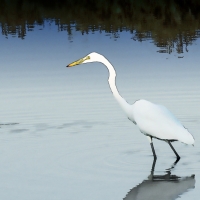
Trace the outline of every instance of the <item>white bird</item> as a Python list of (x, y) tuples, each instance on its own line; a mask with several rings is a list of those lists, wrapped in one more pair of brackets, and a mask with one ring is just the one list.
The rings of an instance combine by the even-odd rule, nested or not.
[(165, 141), (168, 143), (174, 152), (179, 161), (180, 157), (172, 145), (171, 142), (175, 141), (179, 141), (186, 144), (194, 145), (194, 138), (184, 126), (174, 116), (168, 109), (161, 105), (158, 105), (142, 99), (137, 101), (132, 105), (126, 102), (126, 101), (119, 93), (115, 81), (116, 77), (116, 73), (114, 68), (110, 62), (102, 55), (95, 52), (92, 52), (86, 56), (68, 65), (67, 67), (71, 67), (77, 65), (92, 62), (99, 62), (105, 65), (108, 69), (109, 73), (109, 77), (108, 82), (113, 95), (126, 114), (129, 120), (138, 126), (140, 130), (148, 139), (150, 143), (154, 158), (155, 159), (157, 158), (153, 144), (152, 138), (154, 138)]

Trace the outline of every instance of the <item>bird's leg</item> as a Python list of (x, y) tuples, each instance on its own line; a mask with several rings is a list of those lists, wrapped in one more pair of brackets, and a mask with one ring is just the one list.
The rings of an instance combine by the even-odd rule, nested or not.
[(171, 172), (172, 169), (175, 168), (176, 164), (179, 162), (180, 158), (177, 158), (175, 162), (172, 164), (170, 168), (166, 169), (166, 172)]
[(153, 144), (153, 142), (150, 143), (151, 146), (154, 158), (155, 161), (157, 158)]
[(156, 159), (154, 159), (152, 165), (151, 173), (153, 176), (154, 173), (156, 161)]
[(175, 161), (175, 165), (180, 159), (180, 157), (172, 145), (170, 141), (168, 141), (168, 143), (171, 148), (175, 154), (177, 158), (177, 160)]
[(149, 139), (152, 151), (153, 152), (154, 160), (158, 159), (157, 158), (153, 144), (152, 137), (148, 136), (146, 137)]
[(154, 172), (156, 163), (156, 159), (154, 159), (152, 165), (151, 172), (149, 176), (148, 177), (149, 180), (153, 180), (154, 178)]
[(174, 166), (179, 162), (180, 158), (180, 157), (181, 156), (177, 157), (176, 161), (174, 162)]

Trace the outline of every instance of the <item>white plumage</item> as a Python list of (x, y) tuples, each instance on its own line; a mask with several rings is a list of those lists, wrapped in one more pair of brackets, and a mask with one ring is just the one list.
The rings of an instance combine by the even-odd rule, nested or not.
[(186, 144), (194, 144), (194, 140), (193, 136), (189, 133), (187, 129), (183, 127), (183, 125), (174, 116), (167, 108), (161, 105), (157, 105), (145, 100), (137, 100), (133, 105), (132, 112), (133, 110), (133, 117), (139, 128), (142, 133), (146, 134), (159, 139), (166, 140), (177, 140)]
[(140, 100), (136, 101), (133, 105), (128, 104), (125, 99), (122, 98), (117, 89), (115, 81), (116, 75), (114, 68), (108, 60), (103, 56), (97, 53), (93, 52), (82, 58), (68, 65), (67, 67), (71, 67), (77, 65), (90, 62), (100, 62), (104, 64), (107, 68), (109, 72), (109, 78), (108, 80), (110, 88), (115, 98), (126, 114), (129, 120), (130, 120), (138, 126), (141, 132), (147, 136), (150, 142), (154, 158), (156, 158), (155, 151), (153, 145), (152, 138), (163, 140), (169, 143), (170, 146), (176, 155), (177, 159), (181, 159), (171, 144), (172, 141), (179, 141), (186, 144), (194, 144), (194, 139), (192, 135), (188, 131), (174, 116), (168, 109), (163, 106), (155, 104), (145, 100)]

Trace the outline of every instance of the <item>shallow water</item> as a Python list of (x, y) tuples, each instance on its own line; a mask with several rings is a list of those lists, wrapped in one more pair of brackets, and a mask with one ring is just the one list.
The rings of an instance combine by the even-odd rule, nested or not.
[[(0, 188), (0, 199), (68, 199), (72, 200), (79, 199), (116, 199), (148, 199), (159, 197), (163, 199), (199, 199), (200, 160), (199, 156), (200, 150), (199, 146), (200, 110), (199, 104), (200, 96), (199, 39), (189, 48), (189, 52), (183, 53), (182, 58), (175, 52), (171, 54), (161, 54), (157, 52), (158, 48), (150, 41), (140, 42), (130, 40), (128, 33), (122, 33), (121, 38), (116, 41), (105, 36), (107, 33), (99, 33), (84, 35), (74, 31), (76, 39), (72, 43), (68, 40), (65, 32), (57, 32), (56, 28), (29, 33), (25, 40), (0, 37), (2, 48), (1, 56), (0, 91), (1, 95), (0, 102), (0, 147), (0, 175), (1, 179)], [(114, 99), (107, 83), (108, 72), (105, 67), (98, 63), (83, 65), (68, 69), (65, 65), (93, 51), (98, 52), (106, 56), (116, 68), (118, 89), (128, 102), (132, 103), (138, 99), (145, 99), (164, 105), (176, 115), (195, 137), (196, 142), (194, 147), (185, 145), (177, 142), (174, 146), (182, 158), (171, 171), (171, 175), (175, 175), (179, 177), (163, 177), (172, 166), (175, 161), (175, 156), (167, 144), (161, 141), (154, 140), (154, 144), (158, 157), (153, 176), (151, 173), (153, 158), (148, 140), (139, 132), (138, 128), (127, 119)], [(151, 180), (160, 174), (158, 182)]]

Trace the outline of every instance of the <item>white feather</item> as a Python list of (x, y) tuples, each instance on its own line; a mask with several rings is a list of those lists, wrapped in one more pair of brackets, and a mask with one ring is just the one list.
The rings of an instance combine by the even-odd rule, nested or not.
[[(133, 105), (128, 104), (124, 98), (122, 98), (117, 89), (115, 81), (116, 77), (116, 73), (114, 68), (108, 60), (103, 56), (94, 52), (89, 54), (85, 57), (68, 65), (68, 67), (74, 66), (78, 64), (93, 62), (100, 62), (104, 64), (107, 68), (109, 72), (109, 78), (108, 80), (110, 88), (115, 98), (126, 114), (129, 120), (138, 125), (139, 129), (143, 134), (147, 135), (152, 144), (152, 139), (150, 138), (155, 138), (168, 141), (179, 141), (186, 144), (194, 144), (194, 140), (193, 136), (189, 132), (180, 122), (168, 109), (163, 106), (155, 104), (145, 100), (140, 100), (136, 101)], [(179, 155), (173, 150), (179, 159)], [(155, 154), (154, 152), (154, 156), (156, 156)]]

